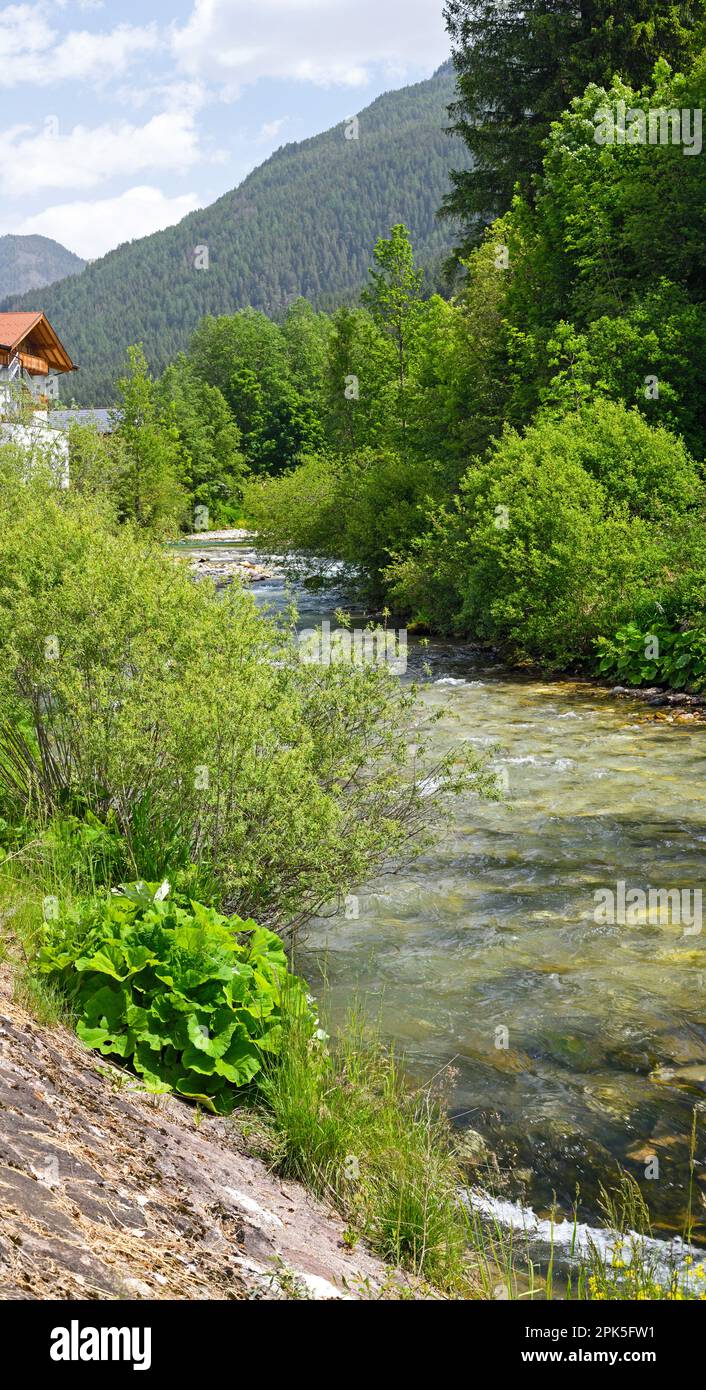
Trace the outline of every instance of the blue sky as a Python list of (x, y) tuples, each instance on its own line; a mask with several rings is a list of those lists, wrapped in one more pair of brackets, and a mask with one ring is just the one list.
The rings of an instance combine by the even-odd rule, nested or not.
[(86, 258), (97, 257), (121, 242), (160, 229), (231, 188), (280, 145), (321, 131), (363, 108), (381, 92), (426, 77), (449, 55), (440, 0), (168, 0), (28, 0), (8, 5), (0, 1), (0, 234), (37, 232), (54, 238)]

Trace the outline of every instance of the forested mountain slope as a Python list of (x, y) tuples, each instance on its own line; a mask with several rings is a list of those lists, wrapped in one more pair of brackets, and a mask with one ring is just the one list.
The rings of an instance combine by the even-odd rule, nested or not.
[(0, 236), (0, 296), (19, 294), (48, 285), (65, 277), (78, 274), (86, 262), (52, 239), (37, 235), (9, 235)]
[[(320, 306), (332, 306), (353, 296), (364, 282), (373, 245), (394, 223), (404, 222), (410, 230), (420, 263), (437, 263), (454, 241), (454, 227), (437, 219), (437, 211), (448, 186), (448, 168), (465, 160), (464, 145), (446, 133), (447, 107), (454, 94), (454, 77), (448, 64), (427, 81), (381, 96), (359, 115), (358, 138), (347, 138), (344, 124), (300, 143), (285, 146), (249, 175), (238, 188), (169, 229), (121, 247), (87, 267), (81, 276), (53, 286), (36, 305), (36, 295), (13, 300), (12, 307), (42, 307), (80, 368), (69, 387), (81, 403), (105, 404), (113, 398), (114, 381), (128, 345), (142, 340), (151, 369), (161, 370), (187, 342), (203, 315), (229, 313), (250, 304), (276, 317), (300, 294)], [(202, 247), (208, 251), (208, 268), (197, 268), (205, 259)]]

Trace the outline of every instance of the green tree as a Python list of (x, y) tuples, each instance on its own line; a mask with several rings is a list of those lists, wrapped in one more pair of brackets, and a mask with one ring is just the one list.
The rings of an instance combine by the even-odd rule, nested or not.
[(150, 375), (142, 345), (128, 348), (127, 372), (118, 382), (120, 404), (114, 416), (116, 432), (125, 450), (125, 466), (120, 480), (119, 503), (122, 517), (133, 519), (139, 525), (161, 532), (174, 531), (185, 518), (188, 507), (188, 496), (179, 479), (184, 467), (184, 454), (176, 426), (166, 423), (160, 408), (154, 383)]
[(516, 183), (529, 194), (533, 175), (541, 168), (543, 144), (552, 124), (590, 82), (609, 87), (615, 73), (639, 89), (648, 79), (660, 55), (679, 68), (690, 62), (704, 39), (705, 0), (687, 4), (672, 0), (590, 0), (503, 0), (447, 0), (444, 11), (457, 73), (459, 96), (450, 108), (453, 130), (463, 139), (471, 157), (470, 167), (452, 174), (452, 188), (443, 205), (447, 213), (462, 220), (468, 245), (474, 242), (485, 223), (508, 208)]
[[(291, 324), (287, 332), (260, 312), (248, 310), (234, 315), (204, 320), (194, 336), (188, 357), (200, 379), (217, 386), (225, 398), (241, 434), (244, 455), (248, 468), (257, 473), (279, 472), (293, 466), (300, 455), (320, 448), (325, 440), (320, 415), (320, 379), (323, 346), (317, 342), (319, 322), (308, 336), (308, 347), (296, 350), (296, 327)], [(309, 310), (298, 304), (293, 322), (311, 328)]]
[(393, 344), (397, 390), (397, 415), (402, 448), (406, 449), (406, 434), (408, 422), (408, 382), (410, 358), (421, 314), (422, 298), (422, 272), (415, 267), (414, 255), (408, 230), (400, 223), (391, 229), (389, 238), (379, 238), (373, 253), (374, 267), (369, 270), (370, 284), (362, 293), (361, 300), (369, 309), (374, 321)]
[(201, 380), (185, 355), (180, 355), (159, 381), (157, 389), (165, 420), (176, 429), (182, 448), (181, 481), (188, 493), (193, 508), (206, 508), (209, 521), (215, 525), (228, 521), (237, 509), (241, 499), (245, 468), (239, 429), (219, 388)]
[(334, 450), (391, 447), (399, 443), (395, 360), (391, 341), (366, 309), (342, 307), (331, 318), (326, 366), (324, 419), (328, 442)]
[[(673, 75), (664, 63), (657, 64), (654, 79), (640, 94), (617, 79), (608, 89), (590, 87), (555, 124), (549, 137), (534, 206), (517, 196), (509, 212), (487, 230), (482, 245), (467, 258), (468, 283), (458, 302), (463, 316), (473, 307), (468, 321), (470, 353), (481, 339), (484, 294), (496, 306), (483, 352), (492, 376), (487, 385), (497, 394), (496, 418), (525, 426), (544, 402), (567, 407), (603, 395), (637, 406), (650, 422), (662, 424), (683, 435), (697, 457), (706, 457), (706, 295), (706, 260), (701, 232), (706, 206), (700, 157), (687, 157), (681, 142), (643, 141), (630, 137), (631, 130), (649, 129), (649, 111), (701, 111), (706, 103), (706, 55), (701, 55), (687, 75)], [(626, 141), (596, 142), (596, 113), (619, 120), (621, 111), (631, 113)], [(507, 266), (495, 269), (493, 248), (505, 246)]]

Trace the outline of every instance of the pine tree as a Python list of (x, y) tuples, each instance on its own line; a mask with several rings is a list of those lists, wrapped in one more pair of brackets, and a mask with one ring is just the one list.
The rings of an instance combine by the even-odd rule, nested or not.
[(660, 55), (678, 69), (688, 62), (704, 40), (706, 5), (703, 0), (578, 0), (447, 0), (444, 13), (451, 40), (459, 90), (458, 100), (449, 108), (453, 131), (462, 137), (471, 155), (471, 168), (452, 173), (452, 189), (444, 201), (444, 213), (462, 219), (467, 247), (475, 242), (484, 225), (509, 207), (515, 185), (531, 194), (532, 179), (541, 167), (543, 145), (551, 124), (591, 82), (608, 87), (615, 73), (639, 89), (649, 78)]

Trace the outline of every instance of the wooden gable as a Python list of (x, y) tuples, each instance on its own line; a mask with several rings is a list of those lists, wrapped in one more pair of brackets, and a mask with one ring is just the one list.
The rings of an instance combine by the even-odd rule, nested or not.
[(18, 354), (23, 367), (32, 375), (48, 375), (50, 370), (61, 373), (77, 370), (75, 365), (43, 313), (11, 313), (0, 313), (0, 366), (7, 366)]

